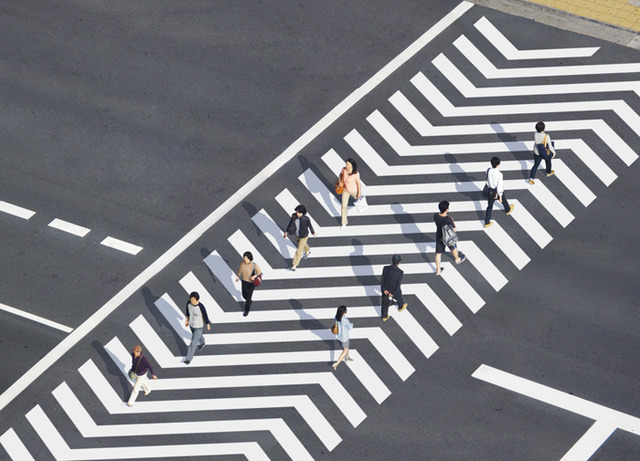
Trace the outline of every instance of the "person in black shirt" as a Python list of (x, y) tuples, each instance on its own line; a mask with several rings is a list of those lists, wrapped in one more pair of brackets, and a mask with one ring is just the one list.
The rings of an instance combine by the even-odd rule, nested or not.
[(288, 234), (292, 234), (296, 236), (297, 240), (297, 249), (290, 270), (295, 271), (301, 259), (308, 257), (311, 251), (307, 243), (310, 231), (315, 236), (316, 234), (309, 217), (306, 216), (307, 212), (306, 207), (300, 203), (295, 209), (284, 233), (284, 238), (287, 238)]
[(393, 301), (397, 301), (398, 305), (398, 311), (401, 312), (407, 307), (407, 303), (404, 303), (401, 288), (401, 280), (402, 282), (403, 271), (398, 267), (401, 261), (401, 256), (398, 254), (394, 254), (392, 258), (392, 265), (386, 266), (383, 269), (381, 280), (381, 315), (382, 321), (387, 321), (389, 317), (388, 310), (390, 305)]
[[(441, 201), (438, 206), (441, 213), (434, 214), (434, 220), (437, 227), (436, 232), (436, 254), (435, 258), (436, 266), (436, 275), (440, 275), (443, 269), (440, 268), (442, 254), (445, 250), (445, 244), (442, 239), (443, 237), (443, 227), (445, 224), (449, 224), (454, 227), (454, 231), (456, 230), (454, 221), (452, 217), (447, 215), (450, 203), (447, 201)], [(457, 245), (454, 245), (449, 248), (453, 255), (456, 264), (459, 264), (466, 260), (466, 256), (457, 250)]]

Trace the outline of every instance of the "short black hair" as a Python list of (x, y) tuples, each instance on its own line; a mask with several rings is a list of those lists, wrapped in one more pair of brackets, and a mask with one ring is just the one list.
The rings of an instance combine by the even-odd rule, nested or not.
[(491, 165), (494, 169), (495, 168), (499, 165), (500, 165), (500, 161), (499, 157), (495, 156), (491, 158)]
[(357, 164), (355, 160), (351, 158), (348, 158), (345, 163), (347, 162), (351, 164), (353, 169), (352, 170), (352, 174), (354, 174), (358, 172), (358, 169)]
[(198, 292), (194, 292), (196, 291), (190, 293), (189, 299), (194, 298), (199, 301), (199, 296)]
[(535, 128), (538, 133), (540, 133), (544, 131), (545, 130), (545, 126), (544, 122), (540, 121), (536, 124)]
[(444, 200), (445, 201), (441, 201), (438, 205), (438, 207), (441, 213), (443, 213), (449, 208), (450, 204), (448, 201)]
[(251, 252), (247, 251), (243, 254), (243, 258), (246, 257), (251, 261), (253, 261), (253, 257)]
[(304, 215), (307, 213), (306, 207), (304, 205), (300, 204), (295, 208), (295, 212), (300, 213)]
[(398, 254), (394, 254), (392, 257), (392, 264), (397, 265), (401, 262), (401, 256)]

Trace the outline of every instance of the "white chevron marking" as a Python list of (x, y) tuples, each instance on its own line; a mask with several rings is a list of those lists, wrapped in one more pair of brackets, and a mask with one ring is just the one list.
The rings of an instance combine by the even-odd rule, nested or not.
[(249, 460), (256, 461), (268, 461), (269, 459), (260, 446), (255, 442), (213, 443), (205, 444), (165, 445), (145, 446), (127, 446), (71, 449), (39, 405), (26, 414), (26, 417), (57, 461), (77, 461), (119, 459), (131, 459), (134, 449), (136, 458), (174, 458), (204, 456), (220, 456), (243, 455)]
[[(255, 397), (196, 399), (149, 401), (139, 401), (132, 407), (128, 407), (115, 392), (93, 362), (89, 360), (79, 368), (80, 373), (108, 412), (112, 414), (146, 414), (172, 412), (211, 411), (245, 409), (286, 408), (294, 408), (328, 449), (332, 450), (342, 440), (337, 433), (307, 395), (294, 395)], [(154, 358), (159, 358), (154, 353)]]
[[(284, 421), (280, 418), (207, 421), (199, 421), (195, 425), (193, 421), (177, 422), (139, 423), (108, 425), (97, 425), (90, 415), (66, 383), (62, 382), (52, 393), (60, 405), (84, 438), (97, 437), (110, 437), (145, 436), (181, 434), (202, 434), (259, 431), (266, 431), (270, 432), (292, 459), (313, 460), (310, 454)], [(179, 392), (185, 388), (176, 388)], [(157, 388), (154, 381), (154, 392)], [(183, 382), (189, 381), (183, 378)]]
[(13, 429), (9, 428), (0, 438), (0, 443), (13, 461), (34, 461), (34, 459), (29, 452)]
[[(249, 387), (274, 387), (288, 385), (319, 385), (334, 402), (341, 402), (337, 407), (355, 428), (366, 418), (366, 415), (332, 372), (317, 372), (315, 373), (290, 373), (230, 376), (175, 378), (165, 378), (153, 382), (153, 391), (178, 391), (188, 389), (244, 388)], [(116, 336), (106, 345), (105, 349), (123, 375), (128, 376), (130, 354)]]
[[(499, 134), (532, 132), (536, 121), (521, 123), (501, 123), (458, 125), (433, 126), (422, 114), (399, 90), (389, 100), (396, 109), (422, 137), (439, 136), (458, 136), (462, 134)], [(601, 138), (604, 143), (628, 166), (639, 157), (629, 146), (607, 123), (600, 119), (585, 119), (586, 120), (550, 121), (546, 123), (547, 130), (551, 132), (589, 130)]]
[(610, 423), (598, 420), (587, 431), (559, 461), (588, 461), (599, 448), (613, 433), (617, 428)]
[(600, 47), (564, 48), (521, 50), (517, 49), (507, 38), (484, 17), (481, 17), (474, 25), (485, 37), (490, 42), (491, 42), (502, 55), (509, 60), (544, 59), (544, 60), (558, 58), (585, 57), (591, 57)]

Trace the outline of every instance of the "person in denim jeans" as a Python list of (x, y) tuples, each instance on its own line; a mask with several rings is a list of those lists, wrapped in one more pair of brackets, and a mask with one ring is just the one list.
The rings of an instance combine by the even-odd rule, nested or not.
[(203, 304), (199, 302), (199, 294), (196, 292), (192, 292), (186, 307), (186, 317), (185, 326), (190, 327), (192, 333), (192, 337), (184, 363), (188, 365), (192, 360), (196, 350), (201, 350), (205, 345), (205, 341), (203, 335), (203, 328), (206, 323), (208, 332), (210, 329), (210, 324), (206, 309)]

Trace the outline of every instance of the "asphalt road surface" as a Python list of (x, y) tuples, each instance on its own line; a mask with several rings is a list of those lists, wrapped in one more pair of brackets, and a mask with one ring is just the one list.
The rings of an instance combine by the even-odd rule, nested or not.
[[(15, 2), (1, 7), (0, 118), (4, 127), (0, 175), (0, 227), (3, 263), (0, 275), (0, 303), (57, 323), (52, 326), (0, 310), (3, 372), (0, 382), (0, 455), (12, 459), (327, 459), (478, 460), (637, 459), (640, 455), (640, 395), (637, 389), (638, 305), (637, 229), (640, 117), (638, 51), (479, 6), (447, 2), (251, 3), (241, 7), (205, 2), (176, 5), (166, 2), (53, 3)], [(352, 208), (346, 230), (339, 230), (339, 204), (331, 192), (339, 167), (348, 156), (357, 159), (370, 206), (362, 214)], [(449, 199), (467, 261), (457, 267), (446, 253), (442, 277), (435, 276), (433, 214), (442, 199)], [(188, 291), (199, 290), (213, 323), (206, 347), (187, 368), (182, 362), (190, 336), (182, 317)], [(295, 247), (280, 234), (294, 205), (305, 202), (317, 228), (310, 255), (295, 273), (287, 270)], [(394, 253), (401, 253), (407, 309), (383, 324), (379, 317), (379, 274)], [(509, 217), (496, 204), (493, 227), (483, 229), (482, 183), (492, 155), (501, 156), (507, 196), (517, 206)], [(542, 119), (556, 144), (555, 175), (547, 178), (540, 169), (534, 187), (527, 184), (534, 124)], [(128, 409), (130, 349), (140, 343), (160, 379), (151, 383), (154, 392)], [(251, 249), (266, 274), (247, 319), (233, 274), (245, 250)], [(330, 371), (338, 346), (328, 331), (337, 305), (347, 304), (353, 325), (351, 344), (354, 361)], [(107, 237), (123, 241), (117, 249), (104, 244)]]

